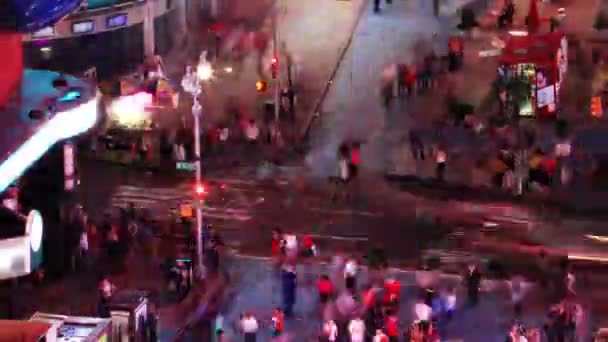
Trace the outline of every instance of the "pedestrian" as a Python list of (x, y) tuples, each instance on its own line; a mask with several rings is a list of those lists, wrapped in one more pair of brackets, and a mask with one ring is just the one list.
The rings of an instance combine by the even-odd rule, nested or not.
[(343, 200), (348, 199), (347, 187), (350, 180), (349, 154), (350, 150), (347, 144), (341, 144), (338, 151), (338, 177), (334, 179), (335, 184), (335, 188), (332, 197), (332, 202), (339, 198)]
[(392, 81), (391, 82), (387, 82), (383, 85), (381, 90), (384, 109), (388, 111), (390, 109), (394, 95), (394, 88), (393, 90), (394, 85)]
[(419, 135), (416, 131), (412, 130), (410, 130), (409, 136), (410, 148), (412, 155), (413, 159), (416, 160), (420, 160), (425, 161), (424, 146), (421, 139)]
[(481, 284), (481, 274), (478, 269), (476, 265), (472, 264), (468, 266), (468, 270), (467, 274), (465, 278), (467, 290), (468, 302), (470, 306), (476, 306), (478, 302), (479, 288)]
[(282, 275), (282, 282), (283, 304), (283, 311), (286, 317), (293, 317), (293, 307), (296, 301), (296, 291), (297, 287), (296, 280), (296, 273), (295, 266), (291, 265), (284, 265)]
[(401, 285), (399, 281), (393, 278), (390, 278), (385, 281), (384, 286), (384, 305), (389, 308), (393, 310), (398, 309), (400, 300)]
[(97, 317), (106, 318), (111, 318), (109, 306), (110, 301), (116, 290), (116, 287), (110, 280), (106, 275), (100, 275), (98, 282), (98, 288), (97, 286), (98, 294)]
[(432, 307), (426, 303), (426, 299), (423, 295), (419, 295), (417, 300), (414, 306), (414, 317), (416, 321), (423, 322), (430, 322), (432, 317), (433, 313)]
[(365, 323), (360, 317), (356, 317), (350, 321), (347, 329), (350, 336), (350, 342), (364, 342), (365, 340)]
[(79, 243), (78, 257), (77, 259), (79, 262), (78, 268), (82, 271), (88, 271), (90, 268), (90, 261), (91, 257), (90, 252), (90, 245), (88, 237), (88, 227), (84, 227), (86, 228), (82, 230)]
[(448, 71), (453, 72), (458, 71), (461, 67), (463, 63), (463, 47), (464, 43), (461, 37), (452, 36), (448, 40)]
[(321, 306), (325, 306), (330, 300), (334, 292), (334, 288), (332, 283), (328, 275), (322, 274), (317, 283), (317, 288), (319, 296), (319, 302)]
[(227, 125), (223, 124), (218, 125), (217, 140), (219, 142), (221, 150), (222, 149), (228, 141), (230, 136), (230, 130)]
[(376, 329), (376, 333), (374, 337), (373, 338), (373, 342), (388, 342), (390, 341), (388, 337), (382, 330), (383, 329)]
[(280, 337), (283, 333), (284, 327), (284, 321), (285, 317), (283, 311), (279, 308), (275, 308), (272, 315), (271, 322), (271, 336), (274, 338)]
[(284, 255), (285, 241), (284, 236), (280, 228), (274, 228), (272, 232), (271, 250), (271, 254), (273, 258), (280, 259)]
[(253, 145), (257, 143), (260, 132), (259, 128), (254, 119), (250, 119), (247, 124), (245, 128), (245, 136), (249, 144)]
[(90, 260), (91, 264), (94, 265), (98, 262), (100, 255), (100, 234), (95, 223), (91, 221), (88, 223), (87, 234), (87, 238)]
[(246, 312), (241, 319), (240, 324), (240, 328), (244, 335), (244, 342), (256, 342), (256, 338), (259, 327), (258, 321), (250, 312)]
[(576, 296), (575, 283), (576, 285), (576, 277), (572, 268), (573, 267), (569, 267), (567, 273), (566, 271), (565, 280), (565, 286), (567, 290), (567, 294)]
[(409, 94), (407, 82), (407, 79), (409, 72), (407, 65), (405, 63), (401, 63), (397, 65), (397, 93), (400, 98), (404, 99), (406, 94)]
[(353, 259), (349, 259), (345, 264), (344, 269), (344, 278), (345, 288), (352, 293), (356, 293), (356, 279), (358, 268), (357, 262)]
[(317, 255), (317, 249), (315, 244), (311, 237), (309, 235), (305, 235), (303, 238), (303, 247), (302, 256), (305, 258), (311, 258)]
[(511, 283), (511, 296), (514, 314), (515, 318), (520, 318), (522, 314), (523, 308), (524, 290), (523, 285), (523, 281), (520, 276), (513, 276)]
[(385, 325), (384, 323), (386, 334), (390, 342), (398, 342), (399, 338), (399, 326), (398, 317), (395, 312), (390, 311), (387, 315), (385, 319)]
[(353, 142), (350, 149), (350, 155), (349, 164), (350, 178), (355, 180), (358, 175), (359, 167), (361, 162), (360, 151), (361, 147), (361, 143), (359, 142)]
[(380, 11), (380, 0), (374, 0), (374, 13), (379, 13)]
[(457, 299), (456, 292), (455, 288), (452, 286), (447, 289), (447, 290), (443, 295), (444, 308), (444, 312), (447, 320), (451, 320), (456, 309)]
[(329, 320), (323, 324), (323, 334), (326, 339), (330, 342), (334, 342), (337, 341), (338, 335), (338, 328), (334, 320)]
[(435, 153), (436, 169), (436, 179), (440, 182), (444, 182), (445, 180), (445, 175), (447, 159), (447, 154), (443, 146), (439, 145)]

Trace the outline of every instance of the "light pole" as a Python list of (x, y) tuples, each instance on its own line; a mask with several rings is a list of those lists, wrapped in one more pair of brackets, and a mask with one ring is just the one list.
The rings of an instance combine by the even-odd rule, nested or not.
[(279, 24), (278, 19), (280, 7), (280, 2), (278, 0), (275, 2), (275, 6), (273, 14), (273, 64), (277, 63), (276, 64), (275, 69), (273, 73), (273, 78), (275, 78), (274, 99), (275, 104), (274, 108), (275, 122), (278, 133), (279, 131), (279, 125), (280, 103), (281, 98), (280, 95), (280, 68), (278, 63), (279, 43)]
[[(204, 51), (199, 58), (199, 63), (196, 68), (189, 66), (186, 69), (186, 73), (183, 78), (181, 83), (184, 90), (192, 95), (193, 99), (192, 114), (194, 118), (194, 127), (193, 131), (195, 146), (195, 178), (197, 191), (201, 188), (202, 176), (201, 161), (200, 157), (201, 153), (200, 128), (200, 118), (202, 114), (202, 106), (200, 102), (200, 97), (203, 92), (201, 82), (210, 80), (213, 76), (213, 70), (210, 63), (206, 59), (206, 51)], [(196, 204), (196, 251), (197, 257), (196, 264), (200, 274), (202, 274), (203, 266), (203, 224), (202, 209), (200, 203)]]

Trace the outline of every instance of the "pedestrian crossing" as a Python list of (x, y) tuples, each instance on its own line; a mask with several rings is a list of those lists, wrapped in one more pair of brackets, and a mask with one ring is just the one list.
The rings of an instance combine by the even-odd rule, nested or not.
[[(194, 205), (194, 191), (192, 183), (188, 182), (172, 186), (162, 187), (131, 185), (121, 185), (114, 189), (110, 196), (109, 204), (105, 212), (109, 214), (114, 213), (116, 208), (128, 208), (131, 204), (137, 209), (145, 211), (152, 219), (163, 221), (175, 216), (179, 211), (181, 205)], [(257, 183), (252, 181), (233, 179), (218, 179), (213, 181), (213, 184), (222, 184), (220, 189), (219, 185), (208, 186), (208, 192), (207, 199), (201, 206), (203, 217), (206, 223), (211, 223), (216, 221), (242, 223), (252, 220), (251, 210), (255, 203), (255, 199), (259, 194), (260, 190), (256, 188)]]

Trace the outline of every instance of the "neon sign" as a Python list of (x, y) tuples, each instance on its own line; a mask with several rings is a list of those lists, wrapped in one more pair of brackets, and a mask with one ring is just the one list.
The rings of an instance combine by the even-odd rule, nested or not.
[(22, 175), (24, 171), (28, 168), (36, 161), (52, 146), (59, 141), (79, 134), (84, 132), (91, 128), (97, 121), (97, 107), (98, 101), (96, 97), (86, 103), (72, 109), (58, 113), (51, 119), (47, 122), (43, 124), (43, 126), (0, 165), (0, 192), (5, 189)]

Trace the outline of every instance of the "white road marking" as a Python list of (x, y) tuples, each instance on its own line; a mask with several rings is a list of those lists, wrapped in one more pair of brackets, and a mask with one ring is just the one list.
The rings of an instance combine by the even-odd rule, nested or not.
[(345, 236), (329, 235), (318, 234), (312, 233), (310, 234), (298, 234), (301, 235), (307, 235), (314, 239), (336, 240), (339, 241), (369, 241), (368, 237)]
[(309, 209), (313, 211), (339, 215), (355, 215), (373, 217), (381, 217), (385, 215), (381, 213), (377, 213), (366, 211), (355, 210), (345, 209), (329, 209), (314, 207), (310, 207)]

